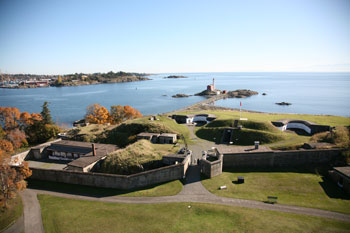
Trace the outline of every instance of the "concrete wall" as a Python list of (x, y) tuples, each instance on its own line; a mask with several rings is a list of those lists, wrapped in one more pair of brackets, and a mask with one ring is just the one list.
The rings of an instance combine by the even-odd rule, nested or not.
[(216, 153), (218, 160), (212, 162), (205, 159), (205, 157), (200, 160), (201, 173), (210, 178), (221, 174), (222, 173), (223, 163), (223, 155), (218, 153), (216, 149), (217, 155)]
[(224, 154), (223, 160), (223, 164), (224, 168), (261, 168), (284, 167), (290, 167), (307, 165), (318, 164), (326, 164), (335, 161), (336, 157), (339, 156), (342, 149), (323, 149), (321, 150), (303, 150), (281, 151), (263, 152), (235, 154)]
[(32, 172), (31, 178), (34, 179), (58, 182), (91, 186), (96, 187), (111, 188), (122, 189), (124, 190), (138, 188), (183, 178), (186, 172), (189, 165), (190, 160), (190, 156), (187, 156), (182, 163), (181, 163), (147, 171), (131, 175), (120, 175), (99, 173), (75, 171), (63, 170), (59, 170), (35, 168), (31, 168)]
[(183, 178), (184, 168), (183, 164), (177, 164), (136, 174), (127, 176), (128, 175), (120, 175), (99, 173), (81, 172), (77, 171), (59, 170), (36, 168), (31, 168), (32, 172), (31, 179), (59, 182), (71, 184), (75, 184), (91, 186), (96, 187), (111, 188), (122, 189), (124, 190), (142, 187)]

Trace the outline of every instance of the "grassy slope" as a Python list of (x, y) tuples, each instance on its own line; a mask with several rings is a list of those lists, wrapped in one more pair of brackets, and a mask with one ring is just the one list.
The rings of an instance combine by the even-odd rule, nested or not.
[(18, 194), (16, 198), (11, 200), (9, 204), (10, 208), (5, 210), (1, 208), (0, 209), (0, 232), (6, 228), (10, 225), (14, 223), (21, 215), (23, 211), (23, 206), (21, 198)]
[(51, 182), (35, 180), (28, 180), (29, 188), (35, 189), (48, 190), (50, 191), (68, 193), (82, 195), (99, 197), (112, 196), (142, 197), (172, 196), (178, 194), (182, 189), (182, 183), (178, 180), (150, 186), (142, 188), (131, 190), (122, 190), (103, 188), (92, 187), (80, 185), (67, 184), (55, 182)]
[[(133, 204), (122, 204), (98, 202), (86, 201), (67, 199), (45, 195), (38, 196), (41, 205), (42, 215), (45, 232), (63, 232), (68, 233), (72, 232), (76, 233), (101, 232), (107, 233), (112, 232), (153, 232), (218, 232), (346, 232), (350, 227), (350, 223), (343, 222), (322, 218), (286, 213), (217, 205), (196, 203)], [(191, 204), (191, 208), (187, 207)]]
[[(342, 192), (334, 183), (327, 179), (312, 173), (284, 172), (274, 172), (272, 169), (271, 172), (224, 172), (220, 175), (211, 179), (202, 180), (202, 183), (209, 191), (217, 195), (221, 196), (262, 201), (266, 201), (268, 196), (277, 196), (279, 204), (288, 204), (292, 205), (323, 209), (346, 213), (350, 214), (350, 196)], [(235, 184), (231, 182), (237, 180), (237, 176), (245, 176), (245, 184)], [(226, 185), (228, 190), (217, 190), (220, 185)]]

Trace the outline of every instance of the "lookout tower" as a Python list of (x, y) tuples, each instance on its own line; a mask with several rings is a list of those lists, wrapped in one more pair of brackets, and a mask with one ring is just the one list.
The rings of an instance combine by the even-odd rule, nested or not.
[(213, 83), (207, 86), (207, 91), (214, 91), (215, 89), (215, 78), (213, 78)]

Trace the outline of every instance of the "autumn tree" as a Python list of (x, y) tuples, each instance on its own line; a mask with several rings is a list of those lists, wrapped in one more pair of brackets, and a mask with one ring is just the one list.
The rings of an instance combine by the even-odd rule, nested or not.
[(42, 117), (44, 125), (45, 124), (52, 124), (50, 125), (54, 124), (52, 120), (52, 119), (49, 108), (48, 107), (48, 103), (46, 100), (42, 106), (42, 112), (40, 113)]
[(119, 105), (115, 106), (111, 106), (110, 121), (111, 123), (116, 124), (121, 123), (121, 122), (126, 120), (131, 119), (142, 117), (142, 114), (137, 110), (128, 105), (124, 106)]
[(5, 139), (0, 139), (0, 150), (1, 150), (8, 153), (12, 153), (13, 151), (13, 146), (11, 142)]
[(55, 82), (55, 83), (57, 86), (61, 86), (62, 84), (62, 77), (60, 76), (58, 76), (58, 78)]
[(42, 121), (34, 120), (33, 124), (26, 128), (25, 132), (27, 136), (28, 142), (31, 144), (36, 144), (43, 143), (49, 140), (49, 139), (56, 138), (60, 130), (58, 126), (49, 124), (46, 124)]
[(85, 117), (86, 122), (91, 123), (97, 124), (101, 124), (108, 123), (110, 118), (110, 115), (107, 109), (99, 104), (92, 104), (94, 105), (90, 105), (87, 107), (87, 111)]
[(16, 196), (17, 192), (26, 188), (26, 184), (25, 179), (31, 176), (31, 171), (28, 166), (28, 163), (23, 161), (20, 165), (15, 168), (11, 167), (9, 163), (11, 159), (9, 155), (0, 149), (0, 190), (1, 188), (0, 197), (0, 205), (5, 208), (9, 207), (8, 206), (8, 201)]
[(126, 120), (131, 119), (138, 118), (142, 117), (142, 114), (137, 110), (128, 105), (127, 105), (125, 106), (124, 107), (125, 117), (124, 117)]
[(124, 119), (125, 116), (124, 107), (120, 105), (112, 105), (110, 111), (110, 122), (113, 124), (117, 124), (121, 123)]
[(12, 130), (18, 127), (19, 126), (20, 118), (21, 113), (20, 112), (17, 108), (13, 107), (0, 107), (0, 125), (3, 129), (5, 131)]

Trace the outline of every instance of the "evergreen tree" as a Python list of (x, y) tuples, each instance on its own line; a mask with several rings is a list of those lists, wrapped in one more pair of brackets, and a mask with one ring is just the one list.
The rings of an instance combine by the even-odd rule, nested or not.
[(54, 124), (52, 120), (52, 119), (49, 108), (48, 107), (48, 103), (49, 102), (45, 101), (42, 107), (42, 112), (40, 113), (43, 119), (43, 123), (46, 124)]

